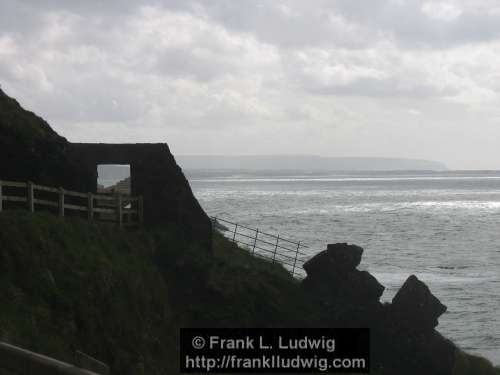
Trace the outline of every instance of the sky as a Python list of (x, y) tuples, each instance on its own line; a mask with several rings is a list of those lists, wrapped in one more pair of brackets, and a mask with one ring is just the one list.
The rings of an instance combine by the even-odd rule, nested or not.
[(271, 154), (416, 158), (442, 161), (451, 169), (500, 169), (500, 2), (496, 0), (369, 0), (267, 0), (169, 0), (0, 0), (0, 85), (5, 92), (48, 121), (55, 130), (72, 142), (167, 142), (174, 154), (208, 154), (212, 155)]

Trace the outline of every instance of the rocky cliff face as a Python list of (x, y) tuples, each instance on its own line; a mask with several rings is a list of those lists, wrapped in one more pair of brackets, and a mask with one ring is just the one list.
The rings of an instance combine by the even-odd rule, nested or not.
[(8, 96), (0, 89), (0, 179), (24, 181), (29, 181), (52, 186), (63, 186), (70, 189), (75, 189), (81, 186), (80, 175), (84, 172), (78, 160), (68, 159), (69, 142), (51, 129), (47, 122), (33, 113), (23, 109), (16, 100)]

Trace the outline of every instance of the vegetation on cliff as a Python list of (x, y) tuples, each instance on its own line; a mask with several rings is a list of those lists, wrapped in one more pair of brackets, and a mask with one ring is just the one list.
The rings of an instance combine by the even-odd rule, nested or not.
[[(2, 212), (0, 216), (0, 273), (0, 339), (39, 352), (64, 360), (71, 361), (74, 350), (81, 350), (109, 364), (114, 374), (178, 374), (178, 335), (180, 327), (235, 327), (322, 326), (329, 320), (326, 310), (313, 303), (302, 287), (281, 267), (253, 257), (218, 235), (214, 239), (214, 254), (210, 255), (179, 235), (175, 228), (126, 231), (112, 225), (94, 224), (78, 219), (63, 219), (47, 214), (32, 214), (25, 212)], [(499, 374), (488, 362), (459, 352), (455, 374)]]
[(200, 250), (186, 238), (182, 238), (174, 228), (166, 228), (129, 232), (112, 225), (94, 224), (78, 219), (61, 219), (47, 213), (0, 212), (0, 283), (2, 291), (0, 295), (0, 339), (63, 360), (71, 361), (74, 350), (81, 350), (109, 364), (115, 374), (170, 374), (178, 372), (178, 335), (180, 327), (208, 326), (213, 327), (263, 327), (301, 325), (314, 320), (315, 309), (306, 304), (300, 288), (287, 272), (280, 267), (252, 257), (241, 250), (235, 248), (220, 236), (215, 236), (214, 257)]

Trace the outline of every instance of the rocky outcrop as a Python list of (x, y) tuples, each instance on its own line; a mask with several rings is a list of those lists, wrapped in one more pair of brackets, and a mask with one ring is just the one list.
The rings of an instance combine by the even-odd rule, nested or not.
[[(308, 275), (303, 282), (303, 286), (307, 288), (312, 298), (331, 310), (332, 316), (337, 324), (346, 325), (356, 325), (360, 326), (370, 324), (373, 319), (377, 319), (382, 309), (382, 305), (379, 300), (385, 288), (369, 272), (357, 270), (356, 267), (360, 264), (363, 251), (361, 247), (344, 243), (328, 244), (326, 250), (319, 253), (303, 265)], [(339, 304), (345, 307), (339, 310)]]
[(452, 343), (441, 336), (435, 329), (438, 324), (438, 318), (446, 311), (446, 307), (434, 296), (426, 285), (415, 276), (410, 276), (403, 285), (390, 304), (381, 304), (380, 299), (385, 289), (370, 272), (357, 270), (363, 253), (362, 247), (345, 243), (329, 244), (326, 249), (303, 264), (308, 276), (301, 283), (314, 303), (320, 303), (329, 313), (330, 319), (322, 324), (338, 327), (367, 327), (371, 328), (372, 344), (372, 370), (377, 370), (385, 374), (451, 374), (457, 349)]
[(431, 292), (427, 286), (415, 276), (411, 275), (406, 281), (392, 300), (391, 311), (393, 321), (397, 321), (402, 326), (408, 329), (413, 329), (419, 331), (425, 331), (434, 329), (438, 324), (438, 318), (448, 309)]
[(310, 277), (327, 277), (333, 275), (336, 271), (340, 273), (344, 273), (344, 271), (352, 271), (360, 264), (363, 252), (361, 247), (354, 245), (349, 245), (346, 243), (339, 243), (335, 244), (328, 244), (327, 249), (319, 253), (305, 263), (303, 267)]

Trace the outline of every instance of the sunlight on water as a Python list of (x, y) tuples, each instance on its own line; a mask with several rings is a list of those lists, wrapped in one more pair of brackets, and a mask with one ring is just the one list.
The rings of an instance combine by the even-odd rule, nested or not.
[(439, 330), (465, 349), (485, 355), (496, 363), (500, 362), (500, 173), (486, 172), (482, 174), (462, 172), (453, 173), (416, 175), (396, 173), (360, 175), (302, 175), (295, 173), (284, 176), (262, 176), (242, 173), (232, 176), (209, 175), (205, 172), (203, 178), (193, 175), (190, 181), (194, 192), (207, 213), (306, 242), (310, 247), (310, 256), (325, 248), (327, 243), (346, 242), (358, 244), (366, 250), (360, 268), (371, 271), (386, 288), (382, 300), (389, 301), (410, 274), (414, 274), (427, 283), (433, 292), (448, 308), (448, 312), (441, 317)]

